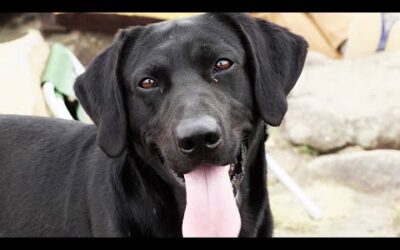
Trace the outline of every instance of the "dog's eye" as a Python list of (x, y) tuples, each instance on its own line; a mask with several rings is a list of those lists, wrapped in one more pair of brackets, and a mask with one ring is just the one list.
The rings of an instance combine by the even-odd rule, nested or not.
[(228, 59), (227, 59), (223, 58), (225, 59), (220, 59), (216, 62), (215, 67), (215, 71), (219, 71), (226, 70), (230, 68), (232, 66), (233, 62)]
[(145, 78), (141, 80), (139, 84), (139, 87), (143, 89), (151, 89), (156, 87), (159, 85), (155, 82), (156, 81), (150, 78)]

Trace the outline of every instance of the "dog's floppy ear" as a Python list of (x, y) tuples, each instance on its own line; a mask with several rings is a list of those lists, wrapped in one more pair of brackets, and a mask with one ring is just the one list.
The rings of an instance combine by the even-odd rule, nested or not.
[(219, 14), (222, 19), (232, 25), (239, 34), (245, 47), (248, 52), (248, 58), (252, 80), (254, 84), (255, 97), (259, 111), (267, 124), (274, 126), (279, 126), (287, 110), (287, 104), (286, 97), (297, 81), (303, 68), (308, 46), (307, 42), (301, 37), (290, 32), (285, 28), (276, 25), (261, 19), (251, 17), (247, 15), (234, 13), (236, 14)]
[(120, 77), (120, 65), (124, 47), (127, 39), (131, 39), (138, 29), (120, 30), (116, 36), (113, 43), (94, 59), (88, 66), (85, 72), (77, 78), (74, 86), (74, 90), (77, 97), (84, 109), (97, 127), (97, 142), (101, 149), (110, 157), (117, 157), (122, 153), (126, 145), (127, 131), (127, 121), (124, 104), (124, 96), (122, 92), (123, 87)]

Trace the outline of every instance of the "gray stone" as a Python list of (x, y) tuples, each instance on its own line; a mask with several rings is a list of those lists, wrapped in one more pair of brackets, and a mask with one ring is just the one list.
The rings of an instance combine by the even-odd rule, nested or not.
[(315, 177), (321, 178), (327, 180), (333, 180), (358, 190), (370, 193), (387, 192), (389, 191), (400, 192), (400, 150), (373, 150), (369, 151), (364, 151), (327, 155), (318, 157), (308, 164), (307, 169)]
[(390, 53), (380, 53), (357, 60), (332, 60), (318, 54), (312, 53), (308, 56), (304, 70), (298, 82), (288, 98), (289, 110), (282, 124), (283, 131), (287, 139), (294, 144), (303, 144), (308, 145), (321, 152), (326, 152), (338, 149), (348, 145), (359, 145), (366, 149), (385, 148), (400, 149), (400, 51)]
[(387, 148), (400, 149), (400, 107), (388, 109), (379, 114), (361, 117), (350, 120), (351, 128), (353, 129), (351, 143), (359, 145), (366, 149), (383, 148)]
[(322, 110), (318, 110), (318, 106), (314, 107), (300, 104), (292, 104), (296, 102), (292, 100), (291, 107), (287, 114), (289, 118), (285, 120), (283, 127), (285, 136), (291, 143), (298, 145), (306, 144), (321, 152), (327, 152), (345, 146), (349, 140), (347, 130), (347, 123), (342, 117), (334, 113), (329, 112), (325, 112)]

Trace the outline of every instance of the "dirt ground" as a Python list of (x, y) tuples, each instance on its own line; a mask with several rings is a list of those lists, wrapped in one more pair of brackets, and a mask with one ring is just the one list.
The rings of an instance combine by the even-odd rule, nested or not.
[[(273, 174), (269, 172), (269, 180), (268, 184), (272, 209), (275, 220), (275, 237), (338, 237), (374, 237), (378, 236), (385, 237), (400, 237), (400, 192), (384, 192), (370, 193), (359, 191), (344, 183), (339, 183), (333, 180), (317, 178), (307, 169), (308, 163), (319, 156), (316, 152), (304, 146), (293, 146), (285, 140), (279, 128), (274, 128), (270, 130), (271, 137), (266, 145), (267, 150), (287, 173), (303, 188), (305, 192), (321, 211), (323, 218), (318, 221), (311, 219), (302, 205), (276, 178)], [(60, 42), (69, 47), (83, 64), (87, 65), (94, 56), (112, 41), (113, 35), (109, 34), (77, 31), (55, 32), (42, 34), (48, 42)], [(17, 38), (30, 28), (40, 29), (41, 24), (36, 13), (23, 15), (7, 14), (0, 15), (0, 43)]]
[[(266, 144), (267, 150), (281, 166), (297, 183), (321, 211), (323, 218), (317, 221), (312, 219), (298, 199), (269, 171), (269, 189), (272, 209), (275, 222), (275, 237), (400, 237), (400, 192), (393, 191), (365, 192), (352, 188), (351, 179), (346, 183), (336, 181), (332, 179), (315, 177), (307, 167), (308, 163), (318, 157), (314, 152), (302, 147), (296, 147), (285, 142), (279, 129), (272, 129), (270, 139)], [(356, 151), (360, 149), (349, 149)]]

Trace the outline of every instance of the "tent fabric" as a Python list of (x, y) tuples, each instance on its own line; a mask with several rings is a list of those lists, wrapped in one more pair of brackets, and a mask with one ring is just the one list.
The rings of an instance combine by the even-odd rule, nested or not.
[(15, 40), (3, 43), (0, 43), (0, 74), (1, 78), (0, 85), (0, 114), (13, 114), (26, 115), (49, 116), (49, 112), (44, 101), (40, 85), (41, 75), (45, 67), (49, 51), (49, 46), (44, 40), (39, 31), (35, 30), (31, 30), (25, 35)]
[(340, 45), (347, 39), (350, 25), (352, 21), (353, 15), (352, 13), (250, 13), (252, 16), (264, 19), (285, 27), (294, 33), (301, 35), (309, 42), (310, 49), (324, 54), (332, 58), (337, 58), (341, 57), (339, 49)]

